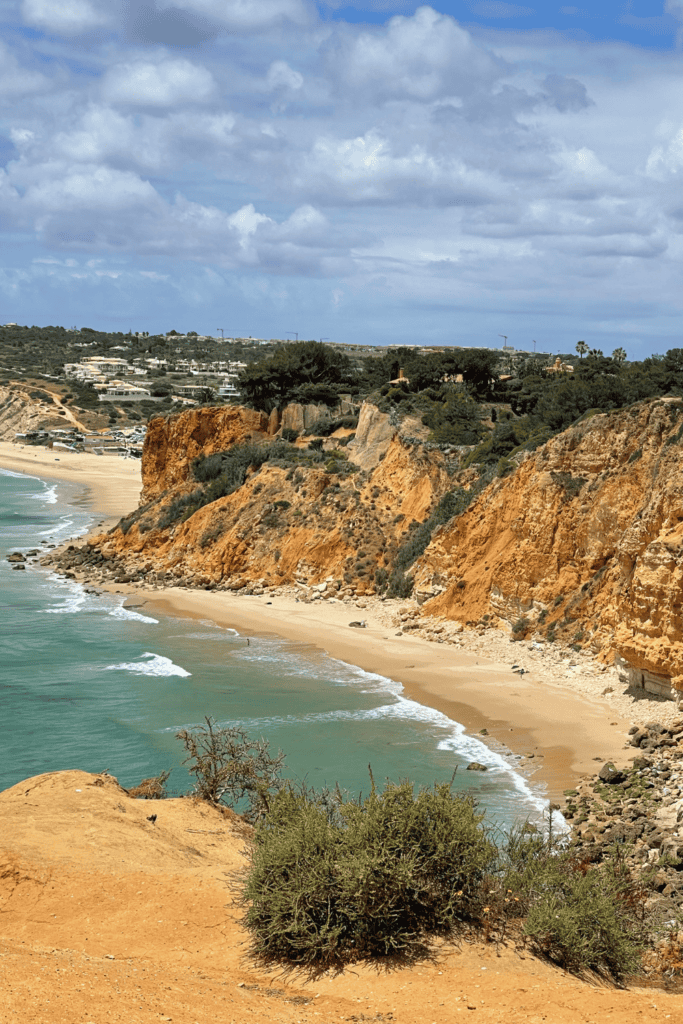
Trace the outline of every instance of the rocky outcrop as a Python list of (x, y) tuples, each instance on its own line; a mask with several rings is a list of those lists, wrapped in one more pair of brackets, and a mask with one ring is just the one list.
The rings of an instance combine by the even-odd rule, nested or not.
[(366, 401), (361, 406), (355, 437), (349, 444), (349, 455), (363, 470), (373, 470), (386, 454), (394, 437), (398, 436), (415, 440), (425, 440), (429, 433), (420, 420), (414, 417), (405, 417), (400, 421), (388, 413), (382, 412), (373, 403)]
[[(315, 586), (318, 597), (373, 594), (391, 570), (398, 550), (416, 525), (424, 520), (452, 483), (446, 455), (401, 441), (393, 428), (382, 459), (371, 472), (361, 471), (342, 446), (317, 456), (318, 462), (299, 456), (300, 448), (272, 440), (267, 433), (270, 417), (237, 407), (195, 410), (150, 422), (143, 452), (143, 504), (133, 516), (125, 518), (118, 529), (81, 549), (64, 552), (62, 570), (85, 566), (105, 578), (125, 582), (142, 578), (152, 581), (179, 581), (190, 586), (231, 588), (262, 587), (293, 583), (301, 585), (302, 593)], [(192, 510), (191, 499), (199, 484), (192, 476), (192, 459), (229, 449), (238, 442), (255, 439), (264, 445), (279, 444), (278, 457), (249, 472), (237, 490)]]
[(230, 406), (193, 409), (174, 416), (153, 418), (149, 423), (143, 448), (142, 469), (143, 490), (141, 501), (147, 502), (161, 493), (185, 483), (188, 479), (192, 460), (201, 454), (207, 455), (228, 449), (233, 445), (243, 441), (267, 437), (270, 417), (257, 411)]
[(16, 433), (24, 433), (45, 426), (64, 426), (64, 420), (60, 417), (54, 404), (45, 400), (32, 399), (28, 393), (20, 388), (12, 387), (0, 387), (0, 440), (14, 440)]
[(571, 846), (581, 863), (597, 863), (613, 856), (615, 848), (619, 849), (626, 864), (645, 887), (647, 898), (646, 908), (655, 919), (662, 922), (671, 917), (678, 918), (683, 907), (683, 839), (679, 834), (683, 813), (683, 719), (679, 718), (667, 727), (653, 721), (644, 727), (633, 726), (630, 732), (631, 745), (639, 750), (630, 767), (618, 770), (611, 763), (605, 763), (594, 778), (584, 778), (575, 789), (566, 791), (563, 812), (572, 829)]
[(624, 411), (586, 417), (533, 454), (529, 454), (513, 475), (493, 482), (462, 516), (441, 529), (427, 548), (416, 571), (416, 585), (428, 593), (434, 580), (444, 592), (426, 603), (424, 611), (465, 622), (506, 621), (521, 636), (532, 629), (589, 648), (611, 660), (617, 655), (619, 667), (641, 685), (657, 683), (658, 692), (683, 689), (683, 464), (680, 457), (683, 434), (683, 401), (669, 398), (638, 404)]

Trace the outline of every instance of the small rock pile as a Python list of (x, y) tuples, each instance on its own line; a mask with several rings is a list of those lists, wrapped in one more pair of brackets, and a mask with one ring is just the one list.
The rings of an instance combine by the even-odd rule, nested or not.
[(572, 828), (571, 845), (583, 863), (597, 863), (618, 851), (643, 884), (648, 894), (646, 907), (663, 932), (683, 918), (683, 717), (666, 726), (653, 721), (642, 727), (633, 726), (630, 731), (630, 743), (640, 751), (632, 760), (632, 767), (618, 768), (606, 762), (594, 778), (584, 777), (576, 789), (565, 791), (566, 803), (562, 812)]

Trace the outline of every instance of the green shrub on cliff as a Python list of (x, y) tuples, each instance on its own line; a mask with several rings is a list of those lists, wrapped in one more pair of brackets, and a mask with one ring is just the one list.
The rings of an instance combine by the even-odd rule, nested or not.
[(573, 972), (592, 971), (618, 979), (638, 972), (646, 945), (645, 894), (619, 854), (595, 866), (581, 861), (552, 828), (552, 814), (546, 833), (528, 824), (516, 827), (495, 842), (471, 793), (454, 793), (450, 782), (416, 789), (407, 779), (378, 791), (373, 781), (369, 795), (352, 800), (339, 789), (316, 791), (283, 778), (284, 754), (271, 755), (266, 739), (253, 740), (238, 726), (219, 727), (208, 717), (202, 727), (179, 731), (196, 795), (214, 805), (227, 803), (254, 824), (250, 863), (236, 883), (253, 956), (265, 962), (323, 971), (359, 960), (388, 957), (411, 961), (429, 954), (431, 940), (437, 936), (454, 937), (464, 932), (500, 942), (510, 935), (523, 942), (534, 952)]
[(256, 829), (251, 866), (243, 894), (247, 906), (246, 924), (251, 934), (251, 953), (262, 959), (324, 969), (367, 957), (396, 956), (411, 958), (424, 953), (429, 936), (450, 933), (479, 918), (483, 898), (481, 881), (495, 858), (495, 849), (481, 825), (482, 817), (470, 796), (453, 794), (448, 783), (415, 792), (411, 783), (404, 781), (397, 785), (389, 783), (381, 794), (373, 787), (366, 799), (347, 800), (338, 792), (321, 794), (288, 785), (275, 795), (268, 814)]

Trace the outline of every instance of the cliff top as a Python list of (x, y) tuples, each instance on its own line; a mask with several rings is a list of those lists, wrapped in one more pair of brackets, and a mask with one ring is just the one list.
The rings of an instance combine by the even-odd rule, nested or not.
[(135, 801), (110, 777), (69, 770), (30, 779), (0, 794), (3, 835), (0, 847), (0, 984), (6, 1017), (20, 1024), (71, 1024), (75, 1021), (173, 1022), (183, 1024), (209, 1021), (290, 1024), (329, 1024), (340, 1021), (381, 1021), (396, 1024), (449, 1024), (475, 1012), (479, 1022), (572, 1024), (577, 1021), (618, 1019), (623, 1024), (676, 1018), (683, 1011), (683, 996), (591, 986), (514, 950), (464, 943), (459, 949), (442, 945), (432, 963), (385, 972), (363, 967), (310, 981), (298, 975), (276, 976), (242, 960), (243, 932), (226, 883), (234, 870), (244, 863), (244, 829), (235, 818), (188, 799)]

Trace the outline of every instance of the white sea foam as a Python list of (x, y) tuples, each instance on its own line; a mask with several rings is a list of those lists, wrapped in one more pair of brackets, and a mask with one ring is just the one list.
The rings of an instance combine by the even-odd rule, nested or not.
[(34, 479), (39, 480), (40, 478), (29, 474), (21, 473), (12, 471), (8, 469), (0, 468), (0, 475), (7, 476), (12, 478), (21, 479)]
[(48, 486), (45, 482), (44, 487), (46, 488), (43, 492), (28, 496), (32, 500), (38, 500), (43, 501), (49, 504), (57, 504), (57, 485)]
[(174, 664), (171, 659), (151, 652), (145, 652), (137, 661), (127, 662), (106, 666), (104, 670), (113, 671), (127, 671), (134, 674), (161, 677), (177, 676), (182, 677), (190, 677), (191, 673), (179, 666)]
[(117, 619), (128, 620), (135, 620), (150, 624), (158, 624), (159, 620), (142, 614), (130, 608), (125, 608), (122, 604), (109, 611), (110, 616)]
[[(531, 786), (504, 754), (495, 750), (476, 737), (468, 735), (464, 726), (437, 710), (402, 696), (402, 685), (397, 681), (332, 658), (327, 658), (316, 667), (319, 674), (338, 684), (360, 687), (362, 693), (385, 694), (395, 699), (371, 709), (341, 710), (308, 714), (302, 717), (266, 718), (240, 723), (247, 729), (265, 729), (268, 725), (341, 721), (356, 722), (395, 719), (423, 723), (438, 730), (441, 736), (435, 736), (437, 750), (451, 751), (464, 761), (476, 761), (486, 766), (488, 774), (475, 778), (478, 785), (488, 781), (500, 783), (505, 779), (529, 809), (529, 815), (541, 822), (547, 810), (548, 801), (538, 788)], [(279, 667), (285, 674), (299, 674), (299, 666), (289, 659)], [(559, 832), (570, 829), (560, 813), (554, 817), (553, 827)], [(264, 658), (262, 653), (253, 660), (270, 662), (276, 659), (272, 650)]]
[(62, 577), (52, 574), (48, 578), (49, 582), (59, 584), (61, 589), (66, 591), (61, 604), (57, 604), (45, 609), (40, 609), (37, 611), (47, 614), (73, 614), (81, 612), (88, 596), (81, 585), (75, 582), (70, 582), (65, 583)]

